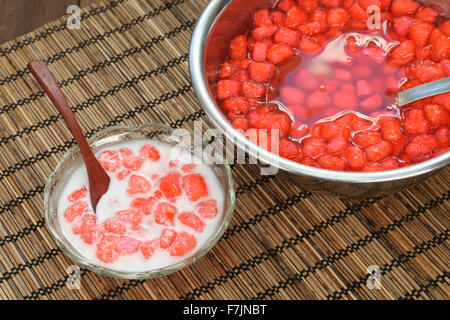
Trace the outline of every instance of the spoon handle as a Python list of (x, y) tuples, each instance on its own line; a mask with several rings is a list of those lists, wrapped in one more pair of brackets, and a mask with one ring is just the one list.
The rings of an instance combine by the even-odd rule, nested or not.
[(76, 141), (80, 149), (84, 156), (90, 157), (94, 156), (86, 141), (78, 122), (65, 97), (47, 66), (43, 61), (33, 61), (28, 64), (28, 68), (36, 79), (59, 112)]
[(37, 61), (33, 61), (28, 64), (28, 68), (32, 74), (41, 86), (61, 115), (71, 133), (74, 137), (82, 154), (87, 169), (92, 206), (95, 211), (99, 199), (106, 191), (109, 185), (109, 177), (99, 163), (86, 140), (86, 139), (72, 110), (69, 105), (67, 100), (45, 62), (39, 60)]
[(402, 106), (421, 99), (432, 96), (444, 93), (450, 92), (450, 77), (442, 79), (423, 84), (404, 91), (399, 92), (397, 96), (398, 98), (398, 106)]

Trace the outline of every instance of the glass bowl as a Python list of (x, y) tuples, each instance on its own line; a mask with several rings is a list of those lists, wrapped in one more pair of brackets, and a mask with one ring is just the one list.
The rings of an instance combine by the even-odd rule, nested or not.
[[(81, 266), (102, 275), (119, 278), (134, 279), (143, 279), (163, 276), (181, 269), (194, 262), (207, 253), (218, 241), (226, 229), (232, 217), (235, 203), (235, 194), (233, 190), (233, 184), (231, 170), (225, 159), (214, 155), (214, 159), (203, 156), (203, 160), (210, 165), (221, 183), (224, 191), (224, 205), (219, 223), (216, 231), (207, 239), (205, 243), (187, 257), (177, 263), (155, 269), (134, 272), (120, 271), (97, 264), (87, 259), (68, 241), (61, 228), (58, 210), (58, 200), (63, 189), (64, 183), (69, 176), (76, 163), (82, 161), (80, 150), (76, 145), (65, 154), (46, 182), (44, 198), (45, 218), (46, 225), (55, 242), (68, 257)], [(159, 124), (146, 124), (138, 126), (113, 126), (99, 132), (87, 141), (95, 153), (98, 148), (120, 142), (138, 139), (149, 139), (179, 146), (185, 141), (182, 134), (174, 134), (175, 130), (165, 125)], [(183, 148), (194, 154), (195, 146), (184, 143)], [(195, 141), (202, 141), (204, 148), (207, 144), (204, 140), (187, 133)]]

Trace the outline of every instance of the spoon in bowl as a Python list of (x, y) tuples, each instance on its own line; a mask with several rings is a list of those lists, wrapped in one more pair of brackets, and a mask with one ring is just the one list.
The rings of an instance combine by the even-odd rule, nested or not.
[[(398, 106), (400, 107), (415, 101), (432, 96), (450, 92), (450, 77), (430, 82), (399, 92), (396, 97)], [(266, 103), (270, 103), (270, 101), (279, 95), (279, 90), (284, 84), (286, 76), (297, 68), (301, 63), (302, 59), (298, 56), (294, 56), (287, 59), (277, 67), (271, 79), (268, 84), (266, 94)]]
[(450, 77), (430, 82), (420, 85), (414, 87), (400, 92), (397, 95), (397, 102), (398, 106), (402, 106), (421, 99), (436, 95), (445, 93), (450, 92)]
[(92, 206), (95, 214), (98, 202), (102, 196), (108, 189), (110, 182), (110, 178), (100, 164), (91, 150), (75, 116), (69, 105), (67, 100), (57, 83), (51, 72), (47, 66), (43, 61), (38, 60), (30, 62), (27, 67), (43, 89), (61, 115), (66, 124), (76, 141), (80, 150), (86, 166), (89, 182), (89, 187)]

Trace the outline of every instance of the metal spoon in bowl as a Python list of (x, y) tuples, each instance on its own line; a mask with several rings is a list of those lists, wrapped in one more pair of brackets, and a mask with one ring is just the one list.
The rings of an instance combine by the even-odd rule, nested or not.
[(402, 91), (397, 94), (397, 102), (398, 106), (403, 106), (412, 102), (428, 97), (449, 92), (450, 92), (450, 77), (449, 77), (419, 85), (409, 89)]
[[(402, 91), (397, 94), (397, 105), (400, 107), (415, 101), (432, 96), (445, 93), (450, 92), (450, 77), (449, 77), (419, 85), (409, 89)], [(298, 68), (302, 60), (300, 56), (294, 56), (287, 59), (277, 67), (267, 87), (266, 96), (266, 103), (270, 103), (273, 99), (279, 95), (279, 90), (284, 84), (286, 76)]]
[(95, 214), (98, 202), (104, 193), (108, 190), (110, 182), (109, 177), (96, 158), (88, 144), (85, 137), (73, 112), (70, 107), (66, 98), (57, 83), (51, 72), (43, 61), (31, 61), (27, 67), (43, 89), (59, 112), (76, 141), (83, 157), (87, 170), (89, 182), (89, 187), (92, 206)]

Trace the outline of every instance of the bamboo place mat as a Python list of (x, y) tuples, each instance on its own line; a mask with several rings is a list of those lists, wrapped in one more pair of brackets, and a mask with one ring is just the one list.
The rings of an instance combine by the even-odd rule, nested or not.
[[(27, 62), (37, 58), (45, 60), (56, 76), (88, 137), (108, 126), (120, 124), (132, 125), (155, 122), (192, 130), (194, 120), (203, 120), (203, 129), (212, 125), (195, 98), (188, 71), (188, 52), (191, 33), (202, 10), (207, 4), (206, 0), (124, 0), (99, 3), (82, 11), (81, 30), (66, 29), (64, 18), (0, 46), (0, 202), (0, 297), (4, 299), (399, 299), (449, 299), (449, 224), (448, 215), (450, 211), (449, 168), (445, 169), (426, 182), (403, 192), (381, 198), (358, 200), (312, 194), (277, 177), (261, 177), (257, 165), (235, 165), (233, 171), (237, 201), (234, 216), (229, 227), (217, 245), (199, 261), (180, 271), (161, 278), (143, 281), (116, 279), (101, 276), (81, 268), (81, 289), (70, 289), (65, 285), (69, 276), (67, 269), (72, 263), (53, 242), (43, 220), (43, 189), (47, 178), (67, 150), (74, 145), (74, 141), (54, 107), (26, 69)], [(372, 265), (379, 265), (381, 287), (369, 289), (367, 268)]]

